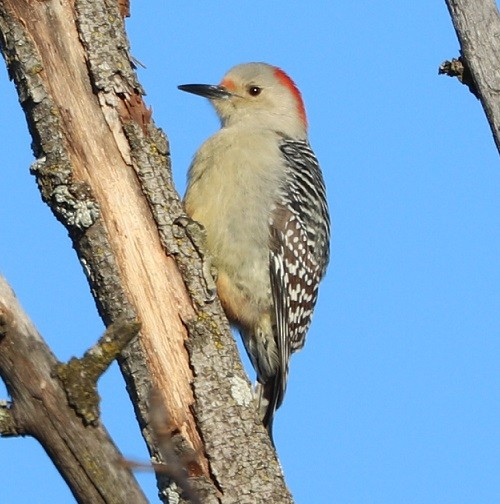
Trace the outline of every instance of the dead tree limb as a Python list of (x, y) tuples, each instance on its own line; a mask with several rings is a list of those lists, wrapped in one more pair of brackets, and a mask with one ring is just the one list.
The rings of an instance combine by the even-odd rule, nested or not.
[[(28, 0), (0, 0), (0, 44), (10, 75), (15, 82), (33, 140), (36, 161), (32, 167), (45, 202), (67, 228), (94, 295), (99, 312), (107, 325), (120, 318), (141, 320), (142, 327), (139, 338), (134, 339), (119, 360), (150, 453), (161, 461), (150, 423), (149, 392), (157, 390), (168, 414), (176, 452), (194, 454), (187, 469), (190, 481), (203, 502), (240, 503), (270, 502), (283, 503), (291, 502), (278, 461), (267, 436), (256, 415), (250, 388), (204, 260), (197, 226), (187, 221), (179, 198), (172, 185), (168, 142), (162, 131), (155, 126), (142, 98), (143, 92), (134, 72), (119, 4), (110, 0), (89, 0), (32, 2)], [(183, 498), (177, 486), (160, 484), (164, 497)]]
[(461, 45), (461, 56), (466, 70), (470, 75), (471, 84), (464, 82), (476, 91), (484, 109), (492, 131), (497, 148), (500, 152), (500, 74), (498, 70), (500, 66), (500, 16), (495, 0), (480, 0), (472, 2), (465, 0), (445, 0), (451, 16), (454, 27)]
[(0, 275), (0, 375), (5, 382), (12, 401), (11, 406), (2, 408), (1, 418), (9, 418), (9, 422), (0, 422), (2, 436), (29, 435), (38, 440), (58, 469), (79, 503), (111, 504), (148, 503), (132, 474), (123, 463), (121, 455), (113, 443), (104, 427), (98, 421), (93, 425), (85, 426), (82, 420), (67, 403), (63, 386), (54, 373), (58, 362), (22, 309), (6, 281)]

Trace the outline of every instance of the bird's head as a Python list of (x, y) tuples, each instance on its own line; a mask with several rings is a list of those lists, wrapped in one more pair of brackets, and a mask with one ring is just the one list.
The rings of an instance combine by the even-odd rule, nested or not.
[(297, 87), (290, 77), (280, 68), (263, 63), (248, 63), (235, 66), (227, 72), (219, 85), (196, 84), (180, 85), (179, 89), (208, 98), (215, 108), (221, 120), (222, 126), (230, 126), (235, 125), (273, 129), (293, 138), (305, 138), (307, 134), (307, 122), (305, 109), (301, 94)]

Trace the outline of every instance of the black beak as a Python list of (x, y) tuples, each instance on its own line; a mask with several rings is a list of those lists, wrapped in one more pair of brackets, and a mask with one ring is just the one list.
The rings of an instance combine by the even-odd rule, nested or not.
[(179, 85), (177, 89), (187, 92), (201, 96), (210, 99), (216, 99), (227, 98), (233, 95), (223, 86), (218, 85), (196, 84), (187, 84), (185, 85)]

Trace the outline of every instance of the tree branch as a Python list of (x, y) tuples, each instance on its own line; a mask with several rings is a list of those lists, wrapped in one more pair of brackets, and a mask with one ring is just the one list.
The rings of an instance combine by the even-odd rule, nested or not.
[(86, 352), (82, 358), (73, 358), (67, 363), (61, 363), (56, 366), (55, 373), (63, 384), (69, 403), (83, 420), (86, 425), (96, 423), (100, 417), (99, 404), (100, 400), (97, 390), (97, 381), (117, 357), (138, 333), (140, 329), (140, 324), (136, 322), (118, 321), (109, 326), (103, 335), (93, 347)]
[(500, 16), (495, 0), (480, 0), (472, 2), (468, 0), (445, 0), (451, 16), (456, 33), (460, 42), (462, 57), (471, 77), (475, 89), (484, 109), (492, 131), (497, 148), (500, 153), (500, 74), (498, 70), (500, 66), (500, 47), (498, 43), (500, 39)]
[(40, 442), (69, 486), (77, 501), (83, 503), (147, 503), (146, 499), (131, 473), (121, 461), (122, 457), (102, 425), (97, 421), (94, 426), (85, 427), (81, 420), (67, 403), (65, 393), (61, 383), (53, 374), (57, 361), (22, 309), (6, 281), (0, 275), (0, 322), (4, 336), (0, 341), (0, 376), (5, 382), (12, 401), (10, 409), (2, 408), (2, 435), (20, 434), (33, 436)]

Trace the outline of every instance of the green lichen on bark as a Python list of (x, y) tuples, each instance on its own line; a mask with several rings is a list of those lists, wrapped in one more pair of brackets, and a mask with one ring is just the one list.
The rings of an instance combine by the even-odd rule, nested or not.
[(82, 419), (85, 425), (95, 425), (99, 418), (99, 407), (100, 399), (97, 389), (97, 381), (123, 349), (140, 330), (140, 323), (133, 321), (119, 321), (109, 326), (98, 342), (80, 358), (73, 357), (68, 363), (60, 363), (56, 366), (55, 373), (63, 384), (69, 404)]

